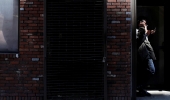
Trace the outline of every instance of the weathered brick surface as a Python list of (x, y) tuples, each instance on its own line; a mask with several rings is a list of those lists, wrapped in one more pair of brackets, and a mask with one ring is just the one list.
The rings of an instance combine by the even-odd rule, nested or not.
[[(17, 59), (16, 54), (0, 54), (0, 100), (43, 100), (44, 93), (43, 78), (43, 15), (43, 0), (20, 0), (19, 25), (19, 54), (18, 52), (19, 57)], [(32, 62), (32, 58), (39, 58), (39, 61)]]
[[(19, 29), (19, 56), (17, 59), (16, 54), (0, 54), (0, 100), (43, 100), (44, 93), (43, 78), (43, 19), (43, 0), (20, 0), (20, 4)], [(131, 49), (130, 30), (131, 19), (130, 6), (130, 0), (107, 0), (107, 59), (108, 67), (107, 65), (108, 75), (107, 79), (108, 87), (107, 91), (108, 95), (108, 100), (130, 100), (130, 86), (131, 80), (130, 82), (131, 74), (131, 52), (130, 47)], [(39, 61), (32, 61), (32, 58), (39, 58)]]
[(107, 3), (107, 58), (108, 64), (107, 69), (108, 73), (107, 82), (107, 88), (108, 100), (130, 100), (131, 91), (130, 86), (131, 88), (131, 79), (130, 81), (131, 75), (131, 51), (130, 28), (129, 24), (131, 23), (130, 11), (130, 0), (108, 0)]

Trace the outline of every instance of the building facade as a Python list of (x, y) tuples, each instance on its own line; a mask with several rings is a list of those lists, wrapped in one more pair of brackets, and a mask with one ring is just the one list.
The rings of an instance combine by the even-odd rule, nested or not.
[[(136, 20), (134, 16), (135, 9), (135, 1), (131, 0), (72, 0), (55, 1), (49, 0), (19, 0), (18, 5), (18, 33), (15, 37), (18, 35), (18, 48), (17, 52), (5, 52), (5, 49), (0, 55), (0, 100), (72, 100), (70, 99), (79, 100), (135, 100), (134, 89), (135, 84), (132, 71), (134, 70), (132, 66), (135, 65), (134, 58), (131, 57), (136, 55), (131, 53), (134, 52), (132, 40), (136, 37), (132, 35), (135, 23), (134, 20)], [(13, 3), (18, 1), (17, 0), (13, 0)], [(14, 27), (17, 28), (17, 23)]]

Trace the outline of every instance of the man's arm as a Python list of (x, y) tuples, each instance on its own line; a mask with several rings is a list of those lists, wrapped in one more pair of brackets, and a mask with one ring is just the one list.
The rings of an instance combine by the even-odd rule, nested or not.
[(156, 26), (154, 30), (148, 30), (148, 32), (147, 33), (149, 37), (150, 34), (154, 34), (156, 31)]

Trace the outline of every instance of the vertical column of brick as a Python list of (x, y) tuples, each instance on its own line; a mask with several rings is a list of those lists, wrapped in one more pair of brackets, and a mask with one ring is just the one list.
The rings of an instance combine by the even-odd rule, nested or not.
[(130, 79), (131, 77), (131, 47), (130, 32), (131, 28), (130, 26), (131, 22), (131, 18), (130, 13), (131, 13), (130, 8), (130, 0), (107, 0), (107, 60), (108, 62), (107, 71), (108, 76), (107, 74), (108, 97), (109, 99), (107, 100), (130, 100), (130, 96), (131, 90), (130, 91), (131, 83)]
[[(44, 92), (43, 87), (43, 0), (20, 0), (20, 6), (19, 4), (20, 9), (19, 14), (19, 50), (18, 57), (14, 54), (0, 54), (0, 97), (3, 98), (21, 98), (21, 97), (25, 99), (34, 98), (34, 100), (40, 100), (41, 97), (43, 99)], [(14, 99), (9, 99), (12, 100)]]
[(30, 96), (43, 96), (43, 54), (43, 1), (41, 0), (24, 0), (19, 2), (21, 3), (20, 8), (20, 49), (19, 47), (20, 52), (20, 56), (22, 59), (22, 61), (20, 61), (20, 66), (21, 66), (20, 70), (25, 78), (24, 78), (21, 80), (25, 93), (22, 94), (27, 94), (28, 98)]

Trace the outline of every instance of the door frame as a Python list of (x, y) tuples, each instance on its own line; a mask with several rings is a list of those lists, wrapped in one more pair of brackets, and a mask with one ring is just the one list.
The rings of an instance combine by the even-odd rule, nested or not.
[(136, 73), (137, 59), (137, 52), (136, 47), (137, 49), (136, 44), (136, 30), (137, 16), (137, 0), (131, 0), (131, 41), (132, 39), (131, 45), (132, 43), (131, 50), (131, 56), (132, 54), (131, 59), (132, 59), (131, 62), (131, 67), (132, 65), (131, 70), (132, 73), (131, 78), (131, 100), (136, 100)]

